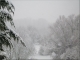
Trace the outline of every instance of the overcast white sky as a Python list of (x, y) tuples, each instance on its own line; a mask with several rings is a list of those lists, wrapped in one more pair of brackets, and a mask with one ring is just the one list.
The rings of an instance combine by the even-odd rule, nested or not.
[(45, 0), (47, 1), (43, 0), (39, 1), (41, 0), (12, 0), (12, 4), (13, 3), (15, 7), (15, 11), (14, 20), (19, 19), (30, 18), (36, 20), (40, 18), (46, 19), (49, 23), (50, 21), (50, 23), (55, 21), (60, 15), (64, 15), (67, 16), (73, 14), (77, 14), (75, 15), (79, 14), (79, 0)]

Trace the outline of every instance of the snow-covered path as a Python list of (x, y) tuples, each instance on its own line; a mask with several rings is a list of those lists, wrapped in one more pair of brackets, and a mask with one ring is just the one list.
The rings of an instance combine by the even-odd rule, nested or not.
[(52, 58), (50, 55), (46, 56), (39, 55), (39, 53), (38, 53), (40, 49), (40, 45), (39, 44), (35, 44), (37, 45), (34, 45), (36, 51), (35, 55), (34, 55), (28, 58), (31, 59), (35, 59), (39, 60), (37, 59), (41, 60), (39, 59), (43, 60), (45, 59), (46, 60), (51, 60)]
[(50, 60), (53, 58), (50, 56), (46, 56), (36, 55), (34, 56), (33, 56), (29, 59), (38, 59), (45, 60), (43, 59)]

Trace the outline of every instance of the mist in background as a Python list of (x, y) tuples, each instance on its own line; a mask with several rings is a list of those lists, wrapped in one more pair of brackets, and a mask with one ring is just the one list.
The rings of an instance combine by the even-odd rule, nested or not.
[(17, 28), (17, 26), (23, 26), (24, 27), (29, 26), (33, 26), (37, 28), (39, 29), (37, 30), (39, 30), (44, 34), (48, 33), (49, 30), (47, 29), (49, 25), (53, 24), (51, 23), (55, 23), (55, 22), (59, 16), (64, 15), (67, 17), (68, 16), (73, 14), (78, 15), (79, 13), (79, 0), (59, 0), (61, 1), (57, 0), (12, 0), (11, 2), (14, 4), (15, 8), (14, 22)]
[[(27, 47), (28, 54), (26, 55), (30, 54), (29, 55), (32, 59), (32, 56), (36, 58), (36, 57), (40, 58), (43, 57), (43, 58), (45, 57), (54, 58), (54, 56), (58, 59), (63, 58), (63, 59), (70, 55), (70, 58), (73, 58), (73, 55), (75, 59), (78, 57), (77, 50), (78, 50), (77, 46), (78, 48), (78, 37), (79, 29), (78, 31), (79, 18), (80, 14), (79, 16), (79, 0), (37, 0), (39, 1), (35, 0), (15, 0), (13, 1), (12, 1), (15, 7), (14, 24), (15, 22), (16, 30), (23, 39)], [(36, 55), (36, 49), (40, 50), (37, 53)], [(73, 54), (70, 53), (70, 51), (74, 52), (75, 50), (75, 53)], [(35, 46), (40, 46), (37, 48), (35, 48)], [(74, 43), (76, 40), (77, 42), (74, 45)], [(76, 55), (77, 57), (75, 57)], [(39, 44), (36, 44), (37, 43)]]
[(44, 19), (48, 22), (51, 23), (55, 22), (56, 19), (61, 15), (69, 16), (69, 15), (73, 14), (78, 15), (79, 13), (79, 0), (42, 0), (44, 1), (40, 0), (36, 1), (38, 0), (29, 0), (31, 1), (27, 0), (12, 0), (13, 3), (15, 7), (15, 13), (14, 18), (15, 22), (19, 20), (16, 19), (20, 19), (21, 20), (25, 18), (25, 19), (29, 18), (28, 19), (36, 20), (40, 19)]

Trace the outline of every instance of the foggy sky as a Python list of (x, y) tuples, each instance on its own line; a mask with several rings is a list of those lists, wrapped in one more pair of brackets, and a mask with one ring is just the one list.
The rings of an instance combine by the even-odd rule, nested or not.
[(55, 22), (55, 21), (60, 15), (64, 15), (67, 16), (73, 14), (74, 14), (78, 15), (79, 13), (79, 0), (45, 0), (47, 1), (43, 0), (39, 1), (41, 0), (13, 0), (11, 1), (15, 7), (15, 11), (14, 20), (20, 19), (20, 20), (25, 18), (29, 18), (35, 20), (42, 18), (46, 20), (51, 23), (54, 22)]

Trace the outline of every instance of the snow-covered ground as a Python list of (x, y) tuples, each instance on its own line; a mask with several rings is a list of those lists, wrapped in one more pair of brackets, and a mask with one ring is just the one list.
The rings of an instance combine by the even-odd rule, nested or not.
[(34, 46), (36, 51), (34, 52), (36, 52), (35, 55), (32, 56), (28, 58), (31, 59), (39, 59), (43, 60), (44, 59), (48, 59), (49, 60), (50, 59), (51, 60), (52, 58), (50, 55), (44, 56), (38, 54), (38, 53), (40, 49), (40, 46), (42, 45), (36, 44)]
[(47, 60), (51, 59), (50, 60), (53, 58), (50, 56), (46, 56), (36, 55), (34, 56), (33, 56), (29, 59), (42, 59), (40, 60), (45, 59), (49, 59)]

